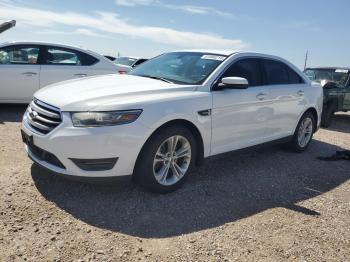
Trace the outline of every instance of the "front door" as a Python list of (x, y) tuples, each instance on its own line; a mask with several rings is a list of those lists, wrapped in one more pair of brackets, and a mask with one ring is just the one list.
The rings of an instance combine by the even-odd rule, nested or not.
[(250, 86), (246, 89), (227, 89), (212, 91), (213, 100), (212, 117), (212, 139), (211, 154), (216, 154), (251, 146), (265, 142), (266, 132), (266, 121), (272, 113), (270, 108), (269, 93), (268, 87), (262, 85), (262, 77), (259, 60), (252, 58), (246, 58), (238, 61), (228, 68), (221, 78), (233, 76), (246, 78)]
[(15, 45), (1, 48), (0, 51), (0, 102), (21, 103), (30, 101), (33, 95), (39, 88), (40, 70), (41, 66), (38, 64), (40, 49), (38, 46), (22, 45)]

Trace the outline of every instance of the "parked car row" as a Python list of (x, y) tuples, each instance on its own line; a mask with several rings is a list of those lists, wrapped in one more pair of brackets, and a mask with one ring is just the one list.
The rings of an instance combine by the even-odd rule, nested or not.
[[(10, 43), (0, 44), (0, 77), (1, 81), (0, 88), (0, 103), (30, 103), (34, 93), (40, 89), (51, 84), (72, 79), (98, 75), (124, 73), (128, 72), (137, 65), (145, 61), (147, 59), (125, 58), (121, 60), (117, 58), (118, 63), (111, 61), (103, 56), (91, 51), (84, 49), (70, 46), (47, 43), (27, 42)], [(127, 64), (121, 64), (125, 60), (131, 61)]]
[(90, 76), (106, 74), (116, 74), (119, 68), (112, 62), (100, 55), (91, 51), (69, 46), (62, 45), (30, 42), (19, 42), (15, 43), (7, 43), (0, 45), (0, 77), (1, 81), (0, 90), (0, 103), (27, 103), (31, 101), (34, 93), (41, 88), (61, 81)]
[[(152, 191), (164, 193), (174, 191), (182, 185), (193, 168), (201, 163), (204, 158), (230, 151), (278, 141), (286, 143), (297, 152), (303, 152), (309, 145), (320, 124), (323, 99), (323, 91), (320, 85), (311, 81), (296, 67), (282, 58), (263, 54), (231, 51), (192, 50), (166, 53), (156, 57), (140, 65), (126, 75), (110, 74), (57, 83), (36, 92), (23, 118), (22, 127), (22, 136), (28, 156), (36, 163), (57, 173), (72, 177), (96, 179), (110, 177), (132, 175), (135, 181)], [(33, 57), (31, 50), (27, 50), (26, 61), (42, 61), (40, 67), (46, 67), (49, 47), (40, 48), (39, 54)], [(49, 61), (77, 61), (77, 56), (71, 57), (61, 51), (53, 54)], [(107, 64), (104, 58), (90, 55), (96, 59)]]

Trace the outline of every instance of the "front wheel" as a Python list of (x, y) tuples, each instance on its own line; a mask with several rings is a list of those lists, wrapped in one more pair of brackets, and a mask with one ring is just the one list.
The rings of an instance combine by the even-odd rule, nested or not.
[(306, 150), (310, 143), (312, 139), (314, 133), (316, 122), (314, 117), (312, 113), (310, 112), (306, 112), (302, 117), (299, 122), (296, 129), (291, 142), (290, 141), (290, 146), (294, 151), (298, 152), (302, 152)]
[(179, 188), (183, 184), (195, 161), (196, 153), (196, 142), (191, 132), (186, 127), (178, 126), (172, 126), (159, 131), (154, 135), (150, 139), (145, 145), (141, 152), (136, 168), (135, 177), (137, 182), (151, 191), (159, 193), (166, 193), (171, 192)]

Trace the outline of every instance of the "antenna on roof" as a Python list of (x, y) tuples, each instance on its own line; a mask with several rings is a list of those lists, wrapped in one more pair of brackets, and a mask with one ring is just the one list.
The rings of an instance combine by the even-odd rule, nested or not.
[(0, 25), (0, 34), (9, 29), (15, 26), (16, 24), (16, 20), (12, 20), (10, 21), (5, 22), (1, 24)]
[(308, 55), (308, 51), (307, 49), (305, 57), (304, 70), (305, 70), (307, 66)]

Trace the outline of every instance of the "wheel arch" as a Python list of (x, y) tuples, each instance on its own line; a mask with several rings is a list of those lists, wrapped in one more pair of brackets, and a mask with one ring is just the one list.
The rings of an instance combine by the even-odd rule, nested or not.
[(146, 146), (155, 135), (162, 130), (169, 127), (177, 125), (184, 126), (190, 130), (194, 137), (196, 141), (197, 150), (197, 154), (196, 158), (195, 163), (198, 166), (202, 164), (204, 159), (204, 143), (203, 138), (199, 129), (195, 124), (188, 120), (184, 119), (174, 119), (166, 122), (161, 125), (157, 128), (151, 133), (142, 147), (137, 157), (136, 163), (135, 164), (134, 171), (138, 164), (140, 157), (145, 149)]
[(305, 111), (301, 116), (299, 119), (300, 122), (300, 120), (302, 117), (302, 116), (308, 112), (310, 112), (313, 116), (315, 120), (316, 124), (314, 128), (314, 132), (318, 131), (317, 130), (317, 125), (320, 118), (320, 116), (318, 116), (318, 112), (317, 111), (314, 107), (311, 107), (306, 110)]

